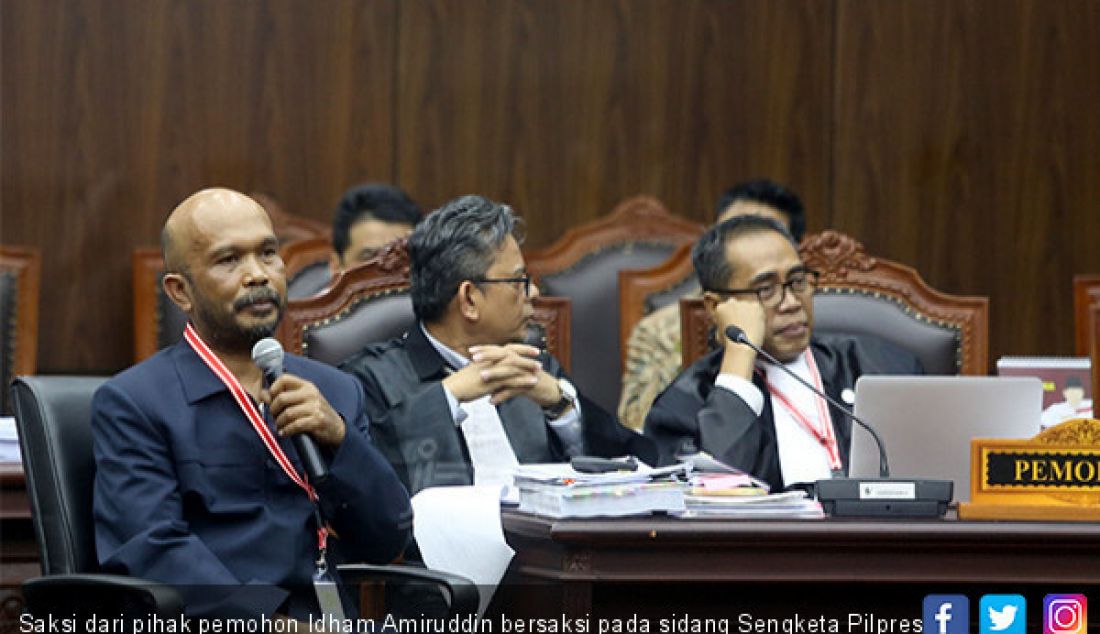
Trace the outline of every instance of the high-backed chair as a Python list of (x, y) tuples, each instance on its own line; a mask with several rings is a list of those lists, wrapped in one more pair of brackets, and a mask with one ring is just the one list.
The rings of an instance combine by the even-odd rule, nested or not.
[(14, 375), (34, 373), (36, 368), (39, 318), (40, 266), (41, 261), (38, 248), (15, 246), (0, 246), (0, 381), (2, 389), (0, 396), (0, 414), (8, 415), (11, 411), (7, 387)]
[(627, 354), (627, 342), (636, 325), (647, 315), (664, 306), (677, 303), (681, 296), (699, 289), (694, 272), (691, 256), (692, 244), (687, 244), (680, 247), (665, 261), (653, 268), (637, 270), (624, 270), (619, 272), (620, 348), (624, 371)]
[[(799, 250), (804, 264), (820, 273), (818, 288), (814, 296), (814, 332), (821, 334), (851, 334), (876, 336), (914, 354), (929, 374), (952, 374), (985, 375), (987, 370), (988, 338), (988, 298), (955, 296), (942, 293), (929, 287), (913, 268), (891, 261), (867, 255), (862, 244), (850, 237), (834, 230), (806, 237)], [(700, 299), (681, 299), (681, 318), (685, 367), (707, 351), (712, 326)]]
[(573, 377), (578, 387), (608, 412), (616, 411), (621, 387), (620, 322), (618, 312), (618, 271), (650, 268), (666, 260), (676, 248), (694, 242), (703, 231), (702, 225), (673, 215), (655, 198), (640, 196), (624, 200), (607, 217), (572, 229), (547, 248), (525, 254), (528, 270), (534, 277), (543, 295), (571, 298), (575, 327), (572, 334), (572, 359), (576, 363)]
[[(112, 616), (124, 613), (130, 616), (157, 614), (164, 618), (182, 613), (184, 602), (174, 588), (131, 577), (102, 574), (96, 558), (92, 509), (92, 497), (96, 466), (93, 458), (90, 408), (93, 394), (106, 379), (102, 377), (24, 376), (17, 378), (12, 389), (25, 473), (43, 576), (24, 582), (23, 591), (28, 611), (41, 617), (51, 613), (60, 616), (91, 611)], [(429, 583), (443, 589), (449, 601), (449, 614), (472, 614), (478, 606), (478, 588), (460, 576), (404, 566), (355, 564), (340, 568), (342, 577), (348, 584), (372, 580), (398, 580)]]
[[(134, 249), (132, 256), (133, 309), (134, 329), (134, 361), (138, 362), (179, 341), (188, 318), (164, 292), (161, 282), (164, 274), (164, 265), (159, 248), (145, 247)], [(330, 276), (327, 257), (331, 248), (329, 238), (314, 238), (282, 245), (279, 252), (286, 265), (288, 298), (307, 297), (316, 293), (328, 283)]]
[(326, 223), (288, 212), (273, 196), (262, 192), (254, 192), (249, 195), (267, 211), (281, 246), (280, 251), (286, 265), (288, 298), (307, 297), (321, 290), (331, 280), (331, 272), (328, 265), (328, 257), (331, 250), (331, 226)]
[(1089, 318), (1090, 306), (1100, 302), (1100, 274), (1080, 274), (1074, 276), (1073, 283), (1075, 329), (1075, 355), (1080, 356), (1089, 356), (1090, 333), (1089, 328)]
[(159, 350), (179, 341), (188, 318), (164, 292), (161, 283), (164, 272), (163, 260), (159, 248), (135, 248), (132, 255), (132, 276), (134, 339), (134, 362), (139, 362), (153, 355)]
[(362, 348), (365, 343), (385, 340), (399, 336), (415, 322), (409, 295), (409, 264), (406, 242), (401, 240), (384, 247), (376, 256), (344, 271), (333, 280), (330, 286), (312, 297), (290, 300), (279, 327), (278, 336), (287, 350), (331, 364), (336, 365)]
[[(399, 336), (416, 323), (409, 294), (409, 261), (406, 239), (402, 238), (388, 245), (372, 258), (346, 270), (326, 289), (316, 296), (290, 301), (280, 327), (278, 336), (288, 350), (334, 365), (356, 353), (367, 343), (384, 341)], [(533, 332), (528, 341), (545, 349), (557, 358), (567, 372), (570, 367), (569, 333), (570, 329), (570, 303), (567, 298), (539, 297), (534, 300)]]
[(273, 196), (262, 192), (253, 192), (248, 195), (263, 207), (269, 216), (276, 234), (281, 244), (288, 244), (296, 241), (314, 238), (331, 238), (331, 226), (326, 223), (288, 212)]
[(315, 237), (292, 242), (279, 249), (286, 268), (288, 298), (293, 299), (314, 296), (331, 282), (333, 276), (330, 264), (330, 258), (333, 252), (332, 241), (327, 237)]

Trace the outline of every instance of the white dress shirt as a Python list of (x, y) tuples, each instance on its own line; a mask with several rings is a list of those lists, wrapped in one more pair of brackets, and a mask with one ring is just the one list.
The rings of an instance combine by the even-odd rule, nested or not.
[[(828, 450), (808, 431), (778, 399), (772, 398), (772, 407), (781, 472), (785, 486), (800, 482), (811, 482), (832, 477)], [(827, 408), (818, 408), (819, 397), (770, 363), (759, 363), (758, 367), (763, 368), (768, 383), (775, 389), (783, 393), (807, 420), (818, 429), (825, 429), (824, 425), (832, 425)], [(764, 407), (764, 395), (758, 387), (750, 381), (735, 375), (723, 373), (716, 377), (715, 383), (717, 387), (731, 391), (745, 402), (756, 415), (760, 417)], [(785, 366), (812, 385), (815, 381), (806, 359), (806, 354), (812, 354), (807, 351)], [(820, 412), (824, 412), (826, 420), (820, 421)]]

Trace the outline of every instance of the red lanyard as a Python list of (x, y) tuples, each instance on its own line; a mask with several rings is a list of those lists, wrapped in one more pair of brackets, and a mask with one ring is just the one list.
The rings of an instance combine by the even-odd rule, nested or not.
[[(194, 329), (191, 323), (187, 323), (184, 333), (184, 337), (193, 350), (214, 374), (222, 381), (269, 452), (290, 479), (305, 491), (311, 501), (315, 504), (318, 499), (315, 491), (303, 476), (299, 475), (261, 416), (256, 404), (243, 388), (237, 379), (211, 350)], [(319, 548), (324, 551), (327, 541), (327, 528), (319, 522), (318, 535)]]
[[(769, 382), (764, 374), (764, 381), (769, 391), (784, 407), (803, 428), (825, 448), (829, 456), (830, 466), (833, 470), (842, 468), (836, 439), (830, 416), (823, 400), (819, 397), (815, 398), (817, 410), (817, 419), (822, 425), (821, 430), (816, 426), (801, 412), (794, 405), (789, 397)], [(814, 386), (820, 391), (824, 391), (819, 371), (812, 355), (807, 348), (805, 355)]]

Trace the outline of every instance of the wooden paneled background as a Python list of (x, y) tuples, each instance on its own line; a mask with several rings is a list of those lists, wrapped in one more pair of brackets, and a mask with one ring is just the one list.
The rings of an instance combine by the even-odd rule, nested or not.
[(345, 186), (363, 180), (397, 181), (427, 207), (470, 191), (510, 202), (528, 218), (529, 246), (545, 246), (571, 225), (598, 217), (627, 195), (651, 193), (685, 216), (708, 221), (716, 192), (738, 180), (763, 174), (787, 183), (804, 195), (813, 231), (832, 226), (863, 239), (869, 251), (916, 266), (938, 289), (992, 297), (992, 354), (1072, 354), (1071, 275), (1100, 268), (1100, 3), (1087, 0), (337, 0), (318, 3), (302, 0), (3, 0), (0, 5), (0, 241), (40, 246), (44, 251), (40, 368), (43, 372), (107, 372), (131, 361), (129, 251), (155, 242), (166, 212), (190, 192), (213, 184), (269, 192), (297, 213), (325, 220)]

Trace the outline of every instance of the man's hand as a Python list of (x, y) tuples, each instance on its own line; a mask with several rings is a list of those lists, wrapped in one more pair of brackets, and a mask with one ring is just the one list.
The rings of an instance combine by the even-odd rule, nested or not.
[(528, 394), (542, 383), (540, 375), (544, 373), (537, 358), (539, 352), (537, 348), (523, 344), (509, 344), (504, 346), (488, 345), (470, 347), (471, 363), (461, 370), (444, 379), (443, 384), (460, 402), (470, 402), (491, 393), (495, 404), (519, 394)]
[(280, 436), (290, 436), (301, 433), (309, 433), (317, 442), (330, 447), (337, 447), (344, 439), (346, 428), (343, 420), (330, 405), (314, 384), (302, 378), (289, 374), (284, 374), (271, 385), (264, 399), (269, 406)]
[[(526, 395), (542, 407), (547, 407), (558, 403), (562, 397), (561, 390), (556, 378), (545, 371), (537, 358), (540, 352), (537, 348), (524, 344), (509, 344), (505, 346), (478, 346), (471, 348), (474, 362), (495, 365), (508, 362), (512, 353), (524, 359), (524, 367), (533, 372), (535, 379), (533, 384), (529, 378), (521, 383), (503, 386), (493, 391), (491, 401), (495, 406), (518, 395)], [(497, 371), (495, 367), (489, 367), (488, 376), (495, 376)]]
[(732, 297), (715, 306), (715, 318), (718, 328), (717, 335), (723, 343), (724, 353), (719, 371), (751, 380), (756, 354), (751, 348), (729, 340), (725, 335), (725, 329), (733, 324), (741, 329), (749, 340), (758, 346), (763, 344), (766, 325), (766, 316), (763, 306), (755, 299), (745, 300)]
[(740, 299), (736, 297), (731, 297), (716, 306), (715, 315), (718, 328), (718, 336), (722, 338), (726, 346), (737, 345), (725, 338), (725, 331), (727, 327), (734, 325), (741, 329), (749, 340), (758, 346), (763, 344), (766, 325), (766, 317), (764, 308), (755, 298), (749, 299)]

